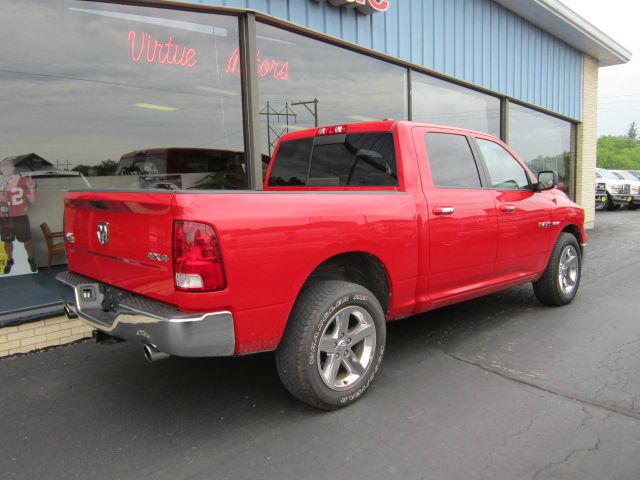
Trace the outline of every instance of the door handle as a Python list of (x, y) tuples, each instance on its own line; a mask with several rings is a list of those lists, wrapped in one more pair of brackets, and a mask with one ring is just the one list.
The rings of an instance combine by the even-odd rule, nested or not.
[(432, 211), (434, 215), (450, 215), (454, 213), (456, 208), (452, 207), (434, 207)]
[(512, 212), (516, 210), (516, 206), (512, 205), (501, 205), (500, 207), (500, 211), (505, 212)]

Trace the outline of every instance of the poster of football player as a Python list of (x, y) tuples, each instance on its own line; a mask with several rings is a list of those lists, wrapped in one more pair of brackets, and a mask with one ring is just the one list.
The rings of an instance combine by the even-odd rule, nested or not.
[(0, 161), (0, 238), (2, 258), (0, 276), (16, 275), (37, 272), (31, 236), (31, 229), (28, 214), (29, 207), (36, 203), (36, 182), (30, 177), (16, 174), (13, 159), (7, 158)]

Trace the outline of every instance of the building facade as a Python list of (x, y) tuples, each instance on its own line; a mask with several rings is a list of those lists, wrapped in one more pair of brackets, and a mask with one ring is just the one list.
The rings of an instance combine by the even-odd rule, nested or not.
[[(631, 54), (556, 0), (206, 0), (199, 3), (151, 1), (6, 0), (0, 18), (0, 38), (6, 47), (0, 59), (0, 158), (39, 157), (57, 168), (48, 172), (25, 172), (38, 187), (27, 208), (35, 253), (30, 255), (28, 242), (14, 242), (14, 257), (34, 255), (38, 266), (48, 265), (48, 246), (38, 226), (45, 222), (52, 231), (62, 230), (63, 194), (72, 188), (261, 188), (262, 172), (279, 138), (285, 132), (322, 125), (391, 118), (459, 126), (493, 134), (507, 142), (534, 171), (553, 169), (559, 172), (560, 187), (587, 210), (587, 226), (593, 226), (596, 142), (597, 68), (627, 62)], [(17, 261), (6, 271), (9, 259), (6, 247), (0, 253), (0, 278), (30, 272), (29, 262)], [(64, 264), (64, 256), (57, 256), (52, 263)]]

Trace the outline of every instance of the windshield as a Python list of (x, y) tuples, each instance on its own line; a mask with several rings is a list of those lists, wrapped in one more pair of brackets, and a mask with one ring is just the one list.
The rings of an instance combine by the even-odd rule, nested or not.
[(623, 179), (623, 177), (612, 172), (607, 170), (598, 170), (598, 172), (603, 178), (616, 180)]
[(158, 155), (143, 154), (132, 157), (121, 160), (119, 167), (116, 173), (118, 175), (154, 175), (166, 173), (166, 162), (165, 155), (162, 154)]
[(621, 177), (628, 180), (637, 181), (637, 177), (631, 173), (627, 171), (622, 171), (618, 172), (613, 172), (623, 176)]

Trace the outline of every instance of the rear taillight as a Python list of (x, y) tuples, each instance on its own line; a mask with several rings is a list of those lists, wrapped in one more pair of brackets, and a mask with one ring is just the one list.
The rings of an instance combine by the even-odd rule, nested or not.
[(215, 232), (211, 226), (206, 224), (186, 221), (174, 221), (173, 236), (173, 262), (175, 278), (175, 285), (178, 290), (195, 291), (212, 291), (224, 289), (226, 285), (220, 250)]

